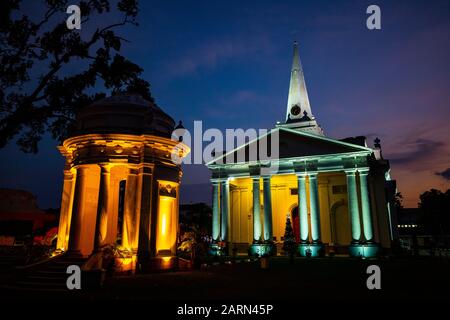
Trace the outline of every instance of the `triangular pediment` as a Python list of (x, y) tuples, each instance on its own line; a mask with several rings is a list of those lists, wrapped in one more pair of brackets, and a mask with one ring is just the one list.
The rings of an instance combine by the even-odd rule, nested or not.
[[(268, 160), (269, 158), (273, 159), (270, 153), (272, 144), (276, 139), (277, 133), (279, 144), (278, 159), (283, 159), (302, 158), (316, 156), (322, 156), (344, 154), (363, 152), (373, 152), (370, 148), (317, 135), (289, 128), (278, 127), (263, 135), (254, 140), (247, 143), (211, 161), (207, 165), (224, 163), (227, 164), (227, 158), (229, 163), (243, 163)], [(268, 152), (262, 152), (260, 156), (260, 145), (267, 140), (267, 148)], [(256, 155), (250, 156), (250, 150), (258, 150)], [(245, 153), (244, 162), (242, 160)]]

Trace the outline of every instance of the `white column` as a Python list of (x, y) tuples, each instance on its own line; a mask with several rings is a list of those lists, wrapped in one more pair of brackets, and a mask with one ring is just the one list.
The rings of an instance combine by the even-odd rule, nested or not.
[(308, 242), (309, 231), (308, 216), (307, 206), (306, 185), (306, 174), (297, 174), (298, 184), (298, 204), (299, 212), (300, 234), (300, 242)]
[(221, 240), (224, 241), (228, 241), (229, 239), (228, 231), (229, 211), (229, 182), (230, 181), (226, 180), (221, 184), (221, 197), (222, 195), (221, 204)]
[(260, 214), (260, 178), (259, 176), (257, 177), (252, 177), (253, 191), (253, 238), (254, 242), (261, 241), (262, 239), (262, 230)]
[(368, 188), (368, 175), (369, 171), (368, 169), (364, 170), (358, 169), (360, 180), (360, 185), (361, 199), (363, 226), (365, 240), (369, 242), (373, 240), (373, 231), (371, 214), (370, 205), (370, 200)]
[(356, 184), (355, 169), (350, 171), (346, 171), (347, 186), (348, 200), (348, 208), (350, 216), (351, 221), (352, 237), (352, 242), (359, 242), (361, 237), (361, 231), (359, 211), (358, 202), (357, 189)]
[(213, 205), (212, 212), (212, 233), (213, 241), (218, 241), (220, 236), (220, 208), (219, 195), (220, 181), (218, 180), (211, 180), (213, 187), (213, 192), (212, 197), (213, 195), (212, 204)]
[(268, 241), (272, 241), (273, 239), (272, 222), (272, 210), (271, 191), (270, 176), (264, 176), (263, 179), (264, 204), (264, 240)]
[(321, 241), (320, 226), (320, 210), (318, 198), (318, 190), (317, 177), (317, 173), (313, 173), (309, 175), (309, 182), (310, 200), (311, 222), (311, 237), (313, 242), (316, 243)]

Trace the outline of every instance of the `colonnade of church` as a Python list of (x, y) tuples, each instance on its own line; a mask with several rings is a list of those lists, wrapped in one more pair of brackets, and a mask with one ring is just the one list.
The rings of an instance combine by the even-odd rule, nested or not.
[[(363, 242), (372, 243), (374, 239), (368, 181), (369, 168), (359, 168), (357, 169), (345, 170), (347, 189), (348, 212), (350, 221), (352, 244), (357, 244)], [(300, 243), (320, 244), (322, 242), (321, 233), (320, 208), (318, 177), (319, 172), (303, 172), (296, 174), (298, 197)], [(251, 176), (252, 182), (252, 199), (253, 205), (252, 212), (253, 224), (252, 228), (253, 238), (253, 243), (272, 242), (273, 237), (272, 222), (272, 199), (271, 176)], [(231, 242), (231, 237), (229, 233), (230, 215), (230, 178), (212, 179), (213, 191), (213, 202), (212, 235), (214, 241), (220, 241)], [(263, 189), (263, 210), (261, 222), (261, 205), (260, 192), (261, 178)], [(362, 206), (359, 206), (359, 198)]]

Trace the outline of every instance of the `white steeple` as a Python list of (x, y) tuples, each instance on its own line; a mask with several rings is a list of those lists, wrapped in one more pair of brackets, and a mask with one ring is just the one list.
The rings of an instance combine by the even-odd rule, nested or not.
[[(292, 67), (291, 72), (289, 92), (288, 99), (286, 116), (286, 120), (291, 119), (293, 120), (303, 118), (305, 110), (311, 119), (312, 115), (308, 95), (305, 82), (303, 70), (301, 65), (298, 46), (298, 42), (294, 42), (294, 50)], [(291, 109), (295, 106), (300, 107), (300, 112), (298, 113), (299, 109), (297, 108)]]
[(295, 40), (294, 45), (294, 50), (290, 81), (289, 93), (288, 98), (285, 124), (280, 125), (320, 135), (324, 135), (322, 130), (317, 123), (311, 110), (302, 67), (300, 60), (298, 44)]

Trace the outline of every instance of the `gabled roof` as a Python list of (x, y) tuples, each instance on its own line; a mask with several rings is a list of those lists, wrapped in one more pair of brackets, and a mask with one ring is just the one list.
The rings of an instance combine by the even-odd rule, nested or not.
[[(265, 135), (263, 135), (233, 150), (210, 161), (207, 165), (216, 164), (217, 160), (222, 160), (225, 165), (227, 163), (226, 159), (234, 159), (234, 163), (245, 163), (251, 161), (269, 160), (272, 157), (270, 153), (272, 141), (276, 138), (276, 134), (278, 131), (279, 143), (279, 154), (278, 159), (301, 158), (305, 157), (355, 153), (371, 153), (372, 149), (366, 147), (313, 134), (298, 130), (282, 127), (278, 127), (271, 130)], [(262, 154), (260, 157), (258, 147), (260, 140), (267, 141), (267, 150), (266, 155)], [(258, 150), (256, 160), (253, 156), (250, 160), (249, 153), (250, 149)], [(242, 154), (245, 151), (245, 161), (238, 161), (238, 153)]]

